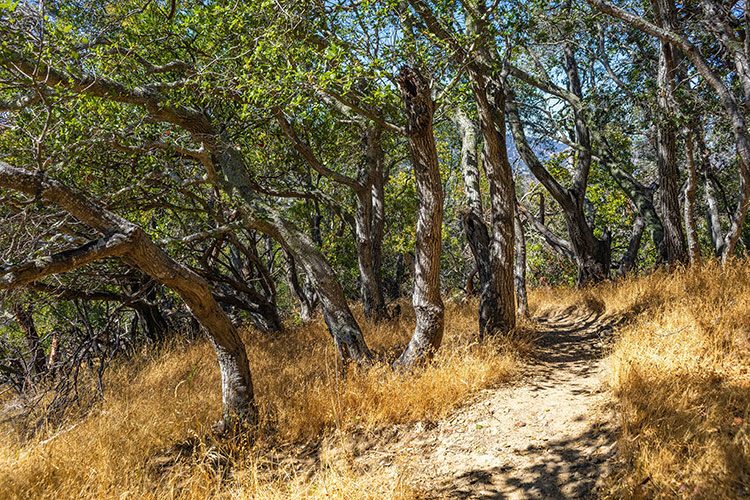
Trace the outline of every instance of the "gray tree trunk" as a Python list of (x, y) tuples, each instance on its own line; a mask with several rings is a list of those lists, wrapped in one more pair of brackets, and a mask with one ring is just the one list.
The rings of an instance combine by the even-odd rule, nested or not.
[(221, 374), (223, 419), (220, 428), (233, 427), (236, 423), (257, 425), (258, 417), (249, 365), (244, 345), (232, 323), (214, 298), (206, 281), (185, 266), (176, 262), (152, 242), (140, 227), (120, 217), (89, 200), (82, 194), (44, 176), (16, 168), (0, 161), (0, 186), (26, 193), (58, 206), (85, 224), (105, 235), (113, 235), (106, 238), (108, 251), (102, 251), (94, 245), (87, 247), (92, 251), (90, 258), (79, 252), (76, 258), (65, 261), (60, 258), (48, 260), (56, 265), (37, 266), (33, 273), (11, 273), (9, 278), (0, 283), (0, 289), (28, 284), (54, 272), (64, 272), (100, 257), (117, 256), (159, 282), (173, 289), (183, 300), (195, 317), (206, 330), (217, 354)]
[(642, 235), (646, 226), (644, 218), (639, 215), (636, 219), (632, 230), (632, 234), (628, 244), (628, 247), (620, 262), (617, 273), (619, 277), (623, 277), (634, 271), (636, 268), (638, 254), (642, 239)]
[(469, 210), (472, 212), (481, 220), (483, 219), (483, 212), (481, 192), (480, 186), (479, 167), (477, 155), (478, 148), (477, 127), (473, 120), (460, 108), (457, 108), (453, 116), (454, 121), (458, 127), (461, 137), (461, 167), (464, 184), (464, 192), (466, 196)]
[(695, 130), (687, 130), (685, 134), (686, 140), (687, 178), (684, 190), (684, 198), (683, 215), (689, 260), (692, 265), (701, 265), (701, 255), (700, 246), (697, 233), (695, 217), (695, 209), (697, 185), (698, 179), (697, 175), (698, 169), (696, 160), (695, 141)]
[(324, 319), (344, 365), (351, 361), (362, 363), (372, 358), (360, 328), (349, 307), (342, 288), (333, 269), (311, 239), (299, 231), (288, 221), (275, 211), (267, 207), (264, 210), (264, 218), (254, 217), (250, 214), (246, 214), (246, 222), (252, 228), (268, 234), (275, 239), (293, 255), (295, 263), (302, 267), (314, 286), (322, 308)]
[(521, 157), (535, 176), (544, 186), (561, 208), (578, 271), (578, 284), (595, 283), (607, 279), (611, 267), (609, 241), (596, 239), (584, 212), (586, 182), (581, 174), (576, 175), (573, 186), (569, 189), (564, 188), (545, 168), (528, 143), (516, 105), (513, 92), (508, 88), (508, 116), (512, 134)]
[(406, 131), (409, 141), (409, 148), (415, 174), (419, 203), (416, 233), (413, 305), (417, 322), (416, 327), (408, 346), (396, 362), (398, 366), (409, 367), (431, 358), (441, 345), (444, 327), (444, 307), (441, 296), (440, 283), (440, 261), (442, 245), (443, 193), (433, 129), (433, 119), (434, 105), (427, 80), (415, 69), (405, 66), (400, 71), (397, 81), (405, 108), (406, 118)]
[[(668, 266), (672, 267), (676, 264), (688, 262), (688, 256), (683, 229), (679, 200), (679, 171), (677, 163), (677, 128), (675, 122), (675, 99), (674, 90), (677, 67), (674, 47), (663, 39), (660, 44), (657, 79), (657, 104), (659, 112), (656, 118), (656, 142), (659, 185), (659, 202), (664, 232), (664, 241)], [(652, 0), (652, 5), (661, 26), (666, 29), (673, 30), (676, 23), (676, 14), (674, 5), (671, 0)]]
[(225, 145), (216, 151), (214, 163), (221, 166), (227, 184), (225, 188), (238, 194), (246, 202), (245, 221), (249, 228), (260, 231), (272, 237), (292, 254), (297, 264), (301, 266), (314, 286), (322, 307), (325, 321), (344, 365), (350, 361), (361, 362), (371, 359), (372, 355), (367, 346), (361, 330), (348, 305), (342, 288), (335, 272), (312, 240), (298, 230), (275, 210), (260, 203), (252, 190), (243, 157), (230, 145)]
[(497, 307), (487, 322), (487, 334), (493, 334), (510, 331), (515, 327), (516, 319), (514, 280), (514, 236), (515, 192), (512, 171), (508, 157), (506, 140), (505, 101), (503, 82), (487, 70), (495, 65), (493, 54), (494, 47), (490, 38), (485, 16), (487, 7), (485, 0), (471, 0), (465, 9), (467, 17), (467, 32), (480, 37), (476, 50), (477, 65), (472, 65), (467, 69), (477, 107), (480, 129), (484, 142), (482, 161), (489, 185), (490, 215), (490, 258), (493, 293), (497, 296)]
[(284, 252), (287, 264), (287, 277), (290, 287), (298, 299), (300, 306), (299, 314), (301, 322), (306, 323), (313, 319), (314, 313), (319, 301), (314, 289), (311, 285), (308, 278), (304, 276), (304, 280), (301, 284), (299, 278), (297, 271), (297, 267), (293, 256), (289, 251), (282, 247)]
[(474, 258), (480, 286), (479, 319), (479, 335), (482, 339), (487, 333), (492, 333), (493, 317), (499, 309), (499, 299), (493, 278), (490, 249), (491, 243), (488, 229), (484, 219), (480, 186), (479, 169), (477, 155), (478, 142), (477, 137), (477, 128), (474, 122), (459, 108), (454, 115), (454, 119), (462, 136), (461, 164), (464, 183), (464, 189), (468, 204), (468, 211), (462, 218), (463, 226), (471, 252)]
[(515, 274), (516, 304), (518, 317), (529, 318), (527, 291), (526, 284), (526, 244), (524, 230), (522, 222), (519, 213), (517, 212), (514, 219), (515, 227), (516, 244), (515, 253)]
[(378, 322), (387, 316), (382, 283), (382, 242), (384, 227), (383, 169), (384, 156), (381, 144), (381, 127), (367, 127), (364, 136), (365, 162), (359, 174), (361, 188), (355, 191), (357, 196), (357, 208), (355, 216), (355, 234), (361, 291), (365, 316)]

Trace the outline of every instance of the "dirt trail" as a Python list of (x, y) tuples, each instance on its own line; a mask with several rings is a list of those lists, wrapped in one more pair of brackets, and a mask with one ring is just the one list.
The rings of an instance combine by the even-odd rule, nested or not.
[(606, 410), (607, 395), (603, 379), (603, 348), (610, 337), (612, 323), (603, 320), (598, 312), (571, 310), (538, 319), (542, 330), (539, 348), (524, 377), (515, 385), (482, 392), (474, 403), (459, 409), (451, 417), (432, 426), (420, 424), (406, 439), (401, 435), (398, 453), (401, 463), (409, 464), (411, 482), (429, 498), (594, 498), (598, 481), (607, 474), (608, 462), (614, 451), (612, 415)]

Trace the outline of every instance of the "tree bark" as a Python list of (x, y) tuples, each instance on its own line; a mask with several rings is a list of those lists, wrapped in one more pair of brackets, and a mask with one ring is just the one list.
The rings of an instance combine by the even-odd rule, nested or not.
[(584, 209), (586, 182), (583, 174), (576, 174), (573, 186), (569, 189), (564, 188), (545, 168), (528, 143), (517, 108), (512, 90), (507, 88), (509, 100), (507, 105), (509, 121), (517, 149), (525, 163), (535, 176), (545, 187), (561, 208), (578, 270), (578, 286), (602, 281), (608, 278), (611, 265), (610, 258), (609, 241), (596, 238), (585, 216)]
[(382, 265), (382, 241), (384, 226), (383, 171), (384, 156), (381, 145), (381, 129), (377, 127), (369, 127), (364, 131), (365, 167), (360, 172), (360, 189), (355, 190), (357, 198), (357, 208), (355, 216), (355, 234), (361, 291), (365, 316), (377, 322), (387, 317), (384, 297), (381, 271)]
[(491, 255), (490, 250), (491, 242), (487, 225), (484, 219), (480, 186), (479, 171), (477, 156), (477, 128), (473, 121), (459, 108), (454, 115), (454, 120), (458, 126), (462, 137), (461, 158), (461, 165), (464, 182), (464, 189), (468, 204), (468, 211), (462, 218), (464, 230), (471, 251), (474, 258), (480, 286), (479, 319), (479, 338), (483, 338), (489, 333), (493, 333), (494, 316), (499, 309), (499, 298), (493, 277)]
[(344, 365), (351, 361), (361, 363), (370, 360), (372, 356), (360, 328), (349, 307), (342, 288), (333, 269), (311, 239), (296, 229), (292, 224), (267, 206), (263, 219), (246, 214), (245, 219), (249, 227), (265, 233), (278, 241), (294, 258), (295, 263), (301, 265), (314, 286), (322, 308), (324, 319)]
[(130, 292), (133, 294), (143, 293), (143, 299), (132, 303), (132, 305), (143, 331), (148, 339), (153, 342), (159, 342), (165, 338), (169, 325), (156, 304), (158, 296), (156, 287), (141, 275), (130, 285)]
[(427, 80), (415, 69), (403, 66), (398, 76), (397, 82), (405, 108), (407, 125), (406, 130), (416, 181), (419, 203), (416, 233), (413, 305), (417, 322), (416, 327), (408, 346), (396, 362), (397, 366), (410, 367), (431, 358), (441, 345), (444, 327), (444, 307), (441, 296), (440, 283), (440, 262), (442, 243), (443, 193), (433, 129), (434, 105)]
[(636, 269), (637, 258), (642, 239), (642, 235), (646, 226), (644, 218), (639, 215), (636, 219), (632, 230), (632, 234), (628, 244), (628, 247), (620, 262), (618, 269), (618, 276), (623, 277), (630, 273)]
[(491, 335), (512, 330), (516, 324), (515, 308), (513, 259), (514, 255), (514, 232), (513, 227), (515, 194), (512, 173), (507, 153), (507, 146), (505, 140), (505, 102), (502, 89), (497, 82), (491, 82), (483, 75), (470, 71), (470, 77), (473, 82), (473, 91), (478, 104), (480, 127), (484, 140), (483, 164), (489, 184), (489, 190), (491, 222), (490, 258), (493, 293), (497, 296), (497, 307), (487, 324), (486, 332)]
[(38, 334), (33, 316), (33, 306), (24, 307), (21, 303), (15, 303), (12, 308), (15, 318), (23, 333), (29, 356), (27, 364), (32, 379), (35, 379), (47, 372), (46, 355)]
[(244, 220), (249, 229), (254, 229), (262, 232), (273, 238), (293, 255), (296, 263), (302, 266), (313, 285), (319, 298), (327, 326), (345, 366), (349, 361), (364, 362), (372, 357), (359, 326), (348, 305), (343, 290), (333, 269), (311, 239), (296, 229), (293, 224), (280, 215), (276, 210), (261, 203), (254, 194), (243, 157), (232, 145), (223, 144), (214, 151), (214, 163), (221, 166), (225, 181), (224, 188), (239, 195), (246, 204), (243, 208)]
[(700, 246), (697, 233), (695, 217), (695, 209), (697, 185), (698, 180), (697, 173), (698, 171), (696, 159), (695, 142), (695, 130), (685, 130), (685, 137), (686, 145), (687, 177), (684, 192), (684, 197), (683, 216), (686, 233), (686, 238), (689, 260), (692, 265), (701, 265), (701, 255)]
[[(381, 229), (379, 225), (383, 215), (384, 206), (380, 197), (383, 183), (383, 152), (381, 146), (382, 127), (364, 125), (363, 140), (364, 158), (358, 173), (358, 180), (337, 172), (323, 164), (314, 153), (310, 145), (300, 138), (292, 125), (280, 109), (275, 109), (275, 115), (278, 123), (291, 143), (312, 169), (333, 181), (349, 187), (354, 191), (357, 201), (354, 229), (358, 263), (360, 274), (360, 288), (366, 317), (378, 321), (386, 316), (380, 269), (381, 242), (375, 233)], [(319, 233), (316, 241), (320, 241)]]
[(299, 315), (302, 322), (306, 323), (312, 320), (314, 315), (315, 310), (319, 302), (317, 296), (306, 276), (301, 284), (298, 276), (296, 263), (292, 254), (287, 249), (282, 247), (284, 252), (287, 264), (287, 277), (290, 287), (297, 297), (300, 305)]
[(493, 56), (496, 52), (487, 24), (487, 8), (484, 0), (473, 0), (465, 2), (466, 34), (474, 38), (471, 51), (457, 40), (455, 32), (446, 27), (435, 15), (428, 4), (421, 0), (409, 0), (409, 3), (422, 18), (430, 32), (447, 45), (457, 64), (466, 67), (478, 111), (480, 128), (484, 141), (483, 164), (489, 185), (490, 213), (490, 261), (492, 272), (492, 285), (498, 298), (498, 306), (487, 325), (487, 331), (493, 333), (511, 331), (515, 326), (515, 309), (513, 261), (514, 245), (513, 226), (515, 193), (512, 172), (508, 158), (505, 140), (505, 101), (502, 82), (496, 75), (497, 62)]
[(476, 272), (479, 277), (480, 292), (479, 309), (479, 335), (480, 339), (493, 332), (492, 328), (494, 316), (498, 307), (499, 298), (493, 280), (490, 253), (490, 237), (484, 220), (478, 217), (473, 211), (466, 212), (462, 219), (464, 229), (476, 266)]
[[(659, 204), (662, 218), (667, 265), (671, 268), (678, 264), (688, 262), (688, 256), (680, 213), (679, 196), (679, 171), (677, 163), (677, 136), (674, 87), (677, 68), (675, 50), (668, 41), (660, 40), (660, 47), (657, 76), (657, 104), (659, 112), (655, 121), (658, 176), (659, 180)], [(651, 0), (652, 6), (662, 28), (673, 30), (676, 23), (676, 14), (674, 5), (671, 0)]]
[[(606, 141), (596, 127), (588, 127), (588, 132), (602, 148), (598, 160), (601, 166), (607, 170), (621, 189), (626, 193), (636, 206), (652, 236), (655, 245), (658, 250), (657, 257), (657, 262), (662, 262), (666, 260), (662, 224), (654, 206), (652, 189), (641, 184), (631, 175), (618, 166), (618, 162), (607, 146)], [(586, 115), (586, 108), (580, 96), (571, 91), (558, 86), (548, 80), (538, 78), (510, 64), (505, 65), (511, 75), (545, 92), (565, 100), (576, 110), (578, 117)], [(565, 191), (550, 174), (540, 167), (535, 174), (539, 179), (538, 174), (545, 176), (544, 185), (557, 201), (561, 200), (567, 201)], [(576, 69), (575, 58), (566, 57), (567, 68)], [(509, 120), (513, 120), (513, 100), (509, 99), (508, 104), (509, 114)], [(535, 218), (530, 218), (536, 229), (544, 228), (544, 224), (540, 224)], [(581, 182), (574, 183), (579, 189), (585, 185)], [(511, 128), (524, 130), (520, 127), (516, 127), (511, 121)], [(534, 154), (527, 155), (533, 160)], [(561, 246), (558, 250), (564, 250)], [(578, 174), (579, 179), (583, 178)]]
[[(0, 161), (0, 186), (19, 191), (40, 198), (65, 210), (83, 223), (105, 235), (119, 234), (122, 245), (119, 255), (129, 264), (137, 268), (155, 280), (175, 290), (208, 333), (218, 358), (222, 384), (222, 427), (232, 427), (237, 424), (257, 425), (258, 417), (249, 365), (244, 345), (236, 330), (214, 298), (206, 281), (183, 265), (178, 263), (157, 247), (140, 227), (120, 217), (75, 191), (54, 180), (12, 166)], [(71, 260), (67, 269), (49, 267), (47, 275), (72, 269), (89, 262)], [(8, 281), (0, 284), (0, 289), (24, 283)]]
[(520, 216), (517, 211), (514, 219), (516, 240), (515, 256), (515, 274), (514, 272), (516, 295), (516, 306), (518, 316), (525, 318), (529, 317), (527, 292), (526, 283), (526, 246), (524, 230)]
[(479, 167), (477, 155), (478, 146), (477, 131), (477, 127), (473, 120), (460, 108), (457, 108), (453, 116), (454, 121), (458, 127), (461, 137), (461, 168), (464, 184), (464, 191), (469, 209), (479, 220), (483, 220), (483, 211), (479, 172)]

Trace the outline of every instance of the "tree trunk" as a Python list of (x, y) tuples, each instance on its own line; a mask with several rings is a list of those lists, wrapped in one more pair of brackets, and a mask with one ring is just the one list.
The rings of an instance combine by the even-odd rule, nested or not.
[(246, 202), (245, 221), (249, 228), (258, 230), (274, 238), (294, 256), (296, 263), (302, 266), (313, 285), (320, 300), (325, 321), (344, 364), (350, 361), (363, 362), (372, 357), (358, 324), (350, 310), (343, 291), (335, 272), (312, 240), (297, 230), (292, 224), (273, 209), (260, 203), (252, 190), (244, 160), (235, 148), (229, 145), (225, 145), (215, 153), (215, 163), (221, 165), (228, 189), (237, 193)]
[(477, 156), (477, 132), (475, 123), (459, 108), (454, 115), (454, 119), (458, 126), (462, 137), (461, 164), (464, 183), (464, 189), (468, 204), (468, 211), (463, 217), (463, 225), (469, 246), (475, 261), (476, 271), (479, 277), (480, 292), (479, 315), (479, 338), (483, 338), (487, 333), (492, 333), (493, 317), (499, 309), (499, 298), (493, 279), (490, 249), (491, 243), (488, 229), (484, 219), (480, 186), (479, 172)]
[(33, 310), (32, 306), (25, 307), (19, 303), (13, 304), (13, 313), (18, 324), (23, 332), (29, 356), (27, 364), (29, 368), (28, 372), (32, 380), (41, 376), (47, 371), (46, 356), (37, 331), (33, 316)]
[(686, 236), (689, 260), (692, 265), (701, 265), (701, 255), (696, 226), (695, 215), (695, 204), (697, 185), (697, 167), (695, 155), (695, 139), (693, 130), (687, 130), (685, 135), (686, 139), (687, 177), (684, 192), (684, 201), (683, 214)]
[(707, 208), (707, 213), (706, 213), (715, 255), (718, 259), (724, 254), (724, 245), (725, 245), (718, 201), (715, 194), (716, 188), (714, 180), (709, 172), (704, 172), (704, 192)]
[(585, 219), (582, 208), (576, 210), (563, 212), (571, 243), (576, 259), (578, 270), (577, 286), (582, 286), (603, 281), (609, 278), (611, 266), (611, 241), (609, 236), (602, 240), (596, 238)]
[[(608, 278), (611, 264), (610, 259), (609, 241), (597, 239), (584, 213), (585, 193), (585, 181), (582, 173), (576, 173), (573, 189), (566, 189), (547, 171), (529, 144), (514, 99), (512, 89), (508, 88), (508, 117), (513, 137), (519, 154), (533, 174), (544, 186), (561, 208), (578, 271), (578, 285), (600, 282)], [(588, 137), (585, 133), (580, 137)]]
[(266, 299), (253, 305), (253, 310), (249, 311), (250, 318), (254, 326), (259, 330), (266, 333), (278, 333), (282, 331), (283, 327), (277, 306)]
[(459, 129), (461, 136), (461, 167), (464, 184), (464, 192), (466, 196), (468, 208), (480, 221), (483, 220), (483, 212), (477, 153), (478, 144), (476, 124), (469, 117), (461, 108), (457, 108), (453, 118)]
[(376, 127), (376, 131), (370, 133), (372, 146), (370, 173), (371, 185), (371, 212), (370, 235), (373, 275), (377, 297), (374, 308), (377, 313), (377, 320), (387, 316), (384, 294), (384, 285), (382, 272), (383, 256), (382, 248), (385, 229), (385, 192), (386, 174), (384, 153), (382, 147), (382, 131), (380, 127)]
[(493, 324), (493, 319), (498, 307), (498, 295), (492, 279), (492, 271), (490, 255), (490, 239), (486, 224), (472, 210), (463, 215), (463, 224), (468, 243), (476, 264), (476, 271), (479, 277), (480, 292), (479, 311), (479, 334), (480, 340), (494, 331), (490, 329)]
[(497, 298), (497, 307), (491, 314), (486, 326), (486, 331), (489, 335), (503, 332), (508, 332), (515, 327), (516, 319), (513, 258), (514, 250), (514, 202), (515, 198), (514, 185), (505, 140), (505, 101), (498, 83), (487, 80), (485, 76), (470, 71), (474, 94), (477, 101), (480, 120), (480, 127), (484, 140), (483, 163), (489, 184), (491, 220), (490, 261), (493, 293)]
[(314, 287), (321, 304), (324, 318), (344, 365), (351, 361), (362, 363), (372, 358), (360, 328), (349, 307), (342, 288), (333, 269), (315, 245), (312, 240), (297, 230), (291, 223), (269, 208), (265, 208), (265, 217), (262, 219), (246, 215), (246, 221), (252, 228), (268, 234), (279, 242), (294, 258), (295, 263), (301, 265)]
[(401, 69), (397, 81), (405, 107), (407, 120), (406, 130), (409, 141), (409, 148), (415, 174), (419, 203), (416, 233), (414, 287), (413, 302), (417, 323), (414, 333), (407, 347), (398, 360), (396, 365), (409, 367), (432, 357), (441, 344), (444, 326), (444, 310), (440, 287), (440, 263), (442, 239), (443, 193), (432, 122), (434, 105), (427, 80), (416, 70), (406, 66)]
[(524, 230), (518, 211), (514, 219), (515, 227), (516, 244), (515, 253), (515, 273), (516, 305), (518, 317), (529, 318), (527, 291), (526, 284), (526, 246)]
[(631, 237), (628, 244), (628, 247), (620, 262), (617, 273), (622, 278), (636, 269), (637, 258), (642, 239), (642, 235), (646, 226), (645, 221), (640, 215), (636, 219), (633, 228)]
[(149, 340), (153, 342), (158, 342), (164, 339), (168, 328), (168, 324), (156, 305), (149, 304), (142, 302), (133, 303), (133, 307), (143, 330)]
[(290, 287), (298, 299), (300, 306), (299, 315), (300, 313), (300, 319), (303, 323), (307, 323), (313, 319), (314, 313), (319, 301), (316, 294), (307, 277), (304, 278), (304, 282), (300, 283), (297, 271), (297, 267), (293, 255), (287, 249), (282, 246), (285, 256), (287, 264), (287, 277)]
[(212, 295), (208, 284), (204, 279), (173, 260), (159, 248), (142, 231), (137, 233), (134, 248), (126, 254), (125, 259), (159, 282), (175, 290), (208, 333), (218, 357), (222, 383), (223, 418), (219, 430), (227, 430), (238, 424), (256, 425), (258, 420), (258, 412), (255, 402), (249, 364), (244, 345), (237, 331)]
[(364, 143), (366, 161), (359, 173), (361, 188), (356, 191), (357, 199), (357, 209), (354, 219), (354, 233), (357, 250), (357, 262), (359, 269), (361, 294), (366, 318), (379, 321), (387, 316), (383, 294), (383, 285), (380, 276), (380, 269), (376, 267), (377, 263), (375, 253), (380, 253), (382, 243), (376, 240), (377, 236), (372, 232), (379, 229), (380, 221), (376, 221), (382, 214), (375, 214), (375, 176), (382, 176), (383, 151), (380, 147), (380, 128), (365, 131)]
[[(137, 268), (155, 280), (173, 289), (181, 297), (198, 321), (204, 326), (215, 349), (220, 367), (222, 386), (222, 406), (223, 416), (222, 427), (232, 426), (236, 423), (257, 425), (258, 417), (249, 365), (244, 345), (236, 330), (214, 298), (206, 281), (185, 266), (176, 262), (152, 242), (140, 227), (105, 209), (74, 190), (41, 175), (15, 168), (0, 161), (0, 186), (14, 189), (47, 201), (60, 207), (82, 222), (103, 234), (118, 236), (117, 253), (100, 253), (104, 256), (119, 255), (129, 264)], [(41, 278), (45, 275), (43, 267), (37, 269), (36, 277), (28, 276), (5, 283), (0, 287), (19, 286)], [(88, 259), (69, 260), (71, 267), (86, 264)], [(58, 266), (48, 266), (50, 273), (67, 271)]]
[[(620, 19), (641, 31), (655, 36), (679, 49), (694, 66), (709, 86), (716, 92), (730, 120), (739, 161), (739, 196), (735, 210), (731, 218), (730, 227), (723, 239), (721, 250), (721, 259), (723, 264), (733, 255), (745, 222), (750, 204), (750, 134), (744, 114), (745, 105), (741, 105), (722, 77), (716, 73), (698, 48), (680, 34), (653, 24), (641, 17), (618, 7), (605, 0), (586, 0), (603, 12)], [(737, 68), (741, 79), (745, 72), (743, 68)], [(750, 97), (750, 79), (748, 79), (748, 94), (744, 97)], [(712, 19), (712, 22), (721, 22), (721, 19)], [(729, 51), (734, 49), (730, 46), (726, 46)], [(738, 51), (733, 51), (735, 55), (740, 55)]]
[(153, 342), (159, 342), (165, 338), (169, 325), (156, 304), (158, 297), (156, 286), (141, 274), (136, 272), (139, 276), (131, 285), (130, 290), (132, 294), (138, 294), (145, 290), (142, 300), (139, 300), (133, 303), (133, 308), (143, 331), (148, 339)]
[[(657, 80), (657, 103), (659, 111), (655, 121), (656, 131), (657, 162), (659, 182), (659, 204), (662, 217), (667, 264), (671, 268), (676, 264), (688, 262), (688, 257), (680, 214), (679, 197), (679, 172), (677, 162), (677, 137), (675, 119), (675, 101), (674, 90), (676, 71), (675, 51), (671, 44), (662, 40), (660, 46)], [(669, 0), (652, 0), (652, 5), (661, 26), (666, 29), (673, 30), (676, 23), (674, 4)]]
[(56, 330), (52, 332), (51, 337), (49, 355), (46, 362), (47, 364), (47, 369), (51, 376), (54, 377), (56, 373), (57, 367), (59, 360), (59, 335)]
[(389, 300), (396, 300), (402, 297), (402, 284), (406, 281), (407, 275), (407, 267), (405, 253), (397, 253), (396, 258), (393, 280), (389, 283), (388, 290)]

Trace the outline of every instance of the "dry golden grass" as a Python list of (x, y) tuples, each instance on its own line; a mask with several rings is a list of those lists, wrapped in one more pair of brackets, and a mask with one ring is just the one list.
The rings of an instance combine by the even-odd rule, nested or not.
[[(390, 425), (443, 417), (479, 390), (509, 380), (518, 368), (520, 353), (530, 348), (528, 337), (478, 345), (474, 343), (476, 304), (448, 305), (445, 345), (430, 367), (401, 375), (382, 365), (363, 372), (353, 371), (342, 381), (328, 334), (320, 322), (294, 329), (275, 339), (250, 331), (245, 333), (263, 419), (258, 442), (216, 442), (207, 429), (219, 413), (218, 376), (212, 351), (205, 342), (175, 343), (158, 353), (145, 354), (111, 371), (107, 378), (107, 398), (83, 419), (73, 416), (62, 430), (44, 432), (31, 442), (20, 442), (9, 428), (0, 429), (0, 491), (3, 497), (109, 497), (370, 498), (413, 498), (403, 467), (363, 466), (351, 457), (351, 436), (375, 435)], [(607, 362), (621, 427), (616, 468), (605, 495), (614, 498), (735, 498), (750, 495), (750, 265), (738, 261), (721, 270), (717, 265), (614, 282), (583, 290), (545, 288), (531, 291), (531, 308), (538, 316), (586, 303), (590, 309), (603, 310), (607, 320), (622, 320)], [(364, 327), (372, 348), (393, 358), (413, 329), (413, 316), (395, 323)]]
[[(218, 371), (212, 351), (206, 342), (176, 343), (155, 354), (141, 356), (112, 370), (106, 378), (106, 399), (83, 419), (71, 418), (67, 426), (38, 435), (32, 442), (21, 442), (6, 428), (0, 446), (0, 491), (9, 498), (50, 497), (186, 497), (229, 496), (271, 498), (365, 497), (374, 498), (406, 498), (412, 496), (401, 477), (386, 469), (356, 470), (349, 458), (325, 452), (336, 447), (336, 431), (373, 431), (383, 426), (443, 417), (474, 392), (510, 379), (518, 366), (518, 350), (527, 348), (529, 343), (521, 339), (476, 344), (472, 341), (475, 331), (475, 305), (448, 305), (445, 344), (431, 366), (403, 375), (383, 366), (364, 371), (352, 371), (342, 381), (328, 334), (320, 322), (293, 329), (274, 339), (250, 330), (245, 333), (262, 418), (260, 438), (254, 443), (212, 441), (208, 427), (220, 412)], [(409, 339), (413, 326), (413, 316), (393, 324), (365, 325), (368, 341), (375, 350), (392, 355)], [(293, 458), (302, 454), (303, 443), (314, 447), (319, 458), (310, 463)]]
[(607, 316), (625, 321), (616, 333), (616, 340), (607, 362), (610, 370), (610, 382), (622, 428), (617, 442), (619, 462), (609, 484), (608, 496), (615, 498), (737, 498), (750, 496), (750, 297), (750, 264), (740, 260), (723, 269), (715, 264), (683, 270), (670, 274), (659, 272), (646, 277), (611, 283), (580, 291), (539, 290), (535, 299), (549, 305), (554, 297), (558, 307), (587, 300), (604, 302)]

